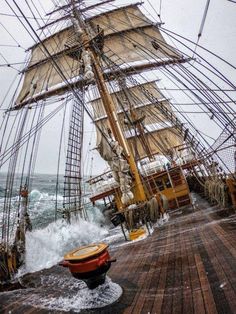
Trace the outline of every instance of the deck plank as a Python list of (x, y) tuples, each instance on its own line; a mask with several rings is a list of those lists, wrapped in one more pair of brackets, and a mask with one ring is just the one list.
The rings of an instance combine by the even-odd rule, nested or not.
[(182, 286), (183, 294), (183, 313), (187, 313), (190, 314), (194, 313), (193, 302), (193, 293), (192, 288), (191, 277), (190, 273), (191, 273), (189, 261), (188, 256), (188, 250), (190, 239), (186, 240), (181, 232), (181, 246), (182, 266), (182, 282), (183, 288)]
[(183, 288), (182, 290), (183, 284), (183, 270), (182, 266), (183, 262), (183, 257), (181, 253), (181, 230), (179, 227), (178, 232), (178, 243), (175, 249), (175, 262), (174, 271), (175, 269), (174, 276), (174, 291), (172, 299), (172, 313), (179, 313), (183, 312)]
[(224, 255), (221, 254), (222, 250), (222, 247), (217, 245), (219, 242), (218, 237), (214, 236), (214, 239), (212, 236), (208, 231), (204, 231), (201, 237), (205, 237), (208, 241), (207, 242), (206, 248), (210, 255), (213, 266), (216, 270), (218, 275), (218, 277), (221, 283), (219, 289), (223, 289), (230, 306), (232, 312), (234, 312), (236, 308), (236, 302), (234, 289), (232, 284), (233, 283), (231, 282), (236, 280), (235, 275), (231, 270)]
[(196, 265), (200, 281), (202, 292), (203, 297), (206, 310), (207, 313), (211, 313), (212, 314), (217, 313), (216, 305), (215, 304), (214, 299), (208, 280), (207, 275), (205, 271), (204, 266), (202, 262), (201, 258), (199, 254), (195, 254), (195, 257)]
[(160, 229), (159, 238), (159, 242), (155, 241), (154, 244), (155, 250), (159, 250), (158, 258), (156, 261), (156, 263), (152, 265), (153, 269), (153, 270), (150, 282), (150, 287), (148, 292), (142, 309), (142, 313), (146, 313), (150, 312), (150, 309), (153, 309), (154, 312), (154, 305), (156, 294), (158, 293), (159, 281), (162, 269), (162, 265), (164, 261), (164, 256), (168, 249), (168, 234), (170, 233), (170, 229), (168, 225), (164, 238), (163, 239), (164, 232), (163, 234), (163, 229)]
[(157, 284), (156, 294), (155, 297), (152, 309), (152, 313), (161, 313), (162, 306), (165, 293), (165, 289), (167, 273), (168, 263), (170, 252), (170, 247), (171, 243), (170, 236), (170, 232), (167, 237), (167, 241), (166, 246), (165, 253), (164, 253), (162, 262), (160, 265), (161, 269), (160, 270), (160, 275), (159, 280)]

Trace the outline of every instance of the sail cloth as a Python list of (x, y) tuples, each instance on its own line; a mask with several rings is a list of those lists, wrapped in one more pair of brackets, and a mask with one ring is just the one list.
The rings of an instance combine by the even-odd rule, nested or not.
[[(141, 159), (146, 156), (145, 148), (139, 136), (139, 132), (135, 127), (133, 123), (128, 123), (127, 118), (133, 119), (130, 114), (130, 108), (134, 109), (138, 119), (141, 117), (142, 121), (144, 136), (149, 145), (150, 149), (153, 154), (160, 152), (165, 153), (174, 146), (180, 145), (183, 143), (183, 139), (171, 124), (158, 109), (158, 103), (161, 102), (166, 107), (168, 111), (172, 111), (171, 107), (167, 99), (163, 98), (163, 96), (156, 85), (156, 81), (142, 83), (138, 86), (134, 86), (127, 88), (125, 98), (126, 96), (126, 101), (124, 101), (124, 91), (118, 91), (111, 94), (121, 127), (128, 142)], [(105, 132), (110, 128), (109, 123), (100, 97), (91, 101), (90, 104), (94, 113), (94, 120), (97, 127)], [(143, 88), (154, 96), (158, 100), (156, 104), (150, 103), (150, 99), (142, 92), (142, 88)], [(98, 139), (100, 132), (97, 131)]]
[[(145, 133), (145, 137), (146, 141), (148, 141), (150, 149), (150, 150), (154, 155), (158, 153), (165, 154), (169, 154), (171, 149), (176, 146), (183, 144), (183, 139), (178, 132), (175, 127), (167, 127), (167, 128), (154, 130), (151, 132)], [(132, 148), (133, 152), (137, 152), (139, 159), (143, 158), (147, 156), (147, 153), (144, 146), (137, 136), (133, 136), (128, 138), (128, 142)]]
[[(165, 104), (170, 111), (170, 106), (167, 101), (163, 96), (158, 89), (156, 84), (156, 80), (154, 81), (148, 82), (141, 84), (137, 86), (128, 87), (127, 90), (128, 104), (121, 101), (126, 96), (123, 90), (111, 93), (111, 96), (117, 113), (124, 113), (124, 111), (129, 109), (130, 107), (134, 108), (138, 110), (145, 110), (145, 106), (156, 106), (154, 105), (150, 105), (150, 100), (143, 92), (141, 88), (143, 88), (152, 95), (159, 101), (165, 102)], [(101, 98), (96, 98), (90, 102), (94, 113), (94, 120), (107, 119), (106, 115), (105, 110), (103, 106)]]
[[(165, 128), (164, 125), (154, 124), (156, 125), (146, 125), (144, 129), (145, 129), (144, 137), (149, 146), (150, 150), (154, 155), (158, 153), (164, 154), (168, 154), (170, 149), (176, 146), (183, 144), (183, 138), (175, 128), (169, 124)], [(147, 153), (139, 135), (139, 133), (131, 132), (125, 132), (125, 136), (134, 154), (139, 158), (143, 158), (147, 156)], [(99, 128), (105, 132), (109, 126), (103, 123), (99, 123)], [(103, 146), (103, 152), (105, 149)], [(96, 132), (99, 133), (99, 131)]]
[(164, 47), (156, 49), (154, 48), (152, 43), (154, 39), (159, 43), (165, 41), (157, 28), (153, 26), (147, 26), (145, 27), (141, 27), (137, 29), (130, 30), (115, 34), (111, 35), (105, 40), (104, 47), (104, 51), (105, 55), (109, 57), (113, 61), (117, 64), (120, 65), (127, 63), (149, 60), (155, 61), (166, 60), (170, 58), (177, 58), (178, 56), (169, 48)]
[[(77, 84), (81, 83), (79, 53), (81, 48), (81, 44), (73, 26), (71, 26), (50, 36), (31, 48), (31, 58), (27, 67), (24, 71), (24, 82), (17, 99), (15, 109), (18, 109), (25, 105), (47, 97), (64, 93), (70, 89), (69, 84)], [(120, 64), (126, 63), (128, 67), (134, 66), (131, 63), (145, 61), (148, 67), (151, 65), (146, 61), (152, 59), (153, 65), (159, 59), (167, 59), (179, 57), (173, 48), (169, 47), (165, 41), (157, 28), (153, 26), (151, 21), (140, 11), (138, 4), (134, 4), (107, 12), (91, 18), (87, 19), (92, 37), (97, 34), (98, 29), (104, 29), (104, 54), (114, 62)], [(55, 62), (63, 73), (64, 78), (55, 66)], [(154, 40), (156, 45), (152, 46)]]

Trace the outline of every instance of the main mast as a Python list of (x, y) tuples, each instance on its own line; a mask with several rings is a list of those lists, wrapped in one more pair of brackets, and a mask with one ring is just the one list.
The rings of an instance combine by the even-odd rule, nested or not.
[(139, 172), (135, 162), (134, 157), (130, 148), (122, 131), (113, 100), (108, 91), (105, 81), (104, 76), (101, 69), (101, 64), (98, 56), (96, 50), (92, 46), (89, 32), (79, 12), (75, 7), (72, 0), (74, 16), (73, 20), (74, 26), (79, 36), (83, 46), (84, 51), (83, 52), (88, 54), (91, 58), (91, 63), (93, 70), (94, 75), (101, 98), (110, 126), (112, 134), (114, 138), (123, 149), (123, 153), (129, 165), (132, 178), (133, 178), (133, 189), (134, 197), (132, 202), (141, 202), (146, 200), (146, 196)]

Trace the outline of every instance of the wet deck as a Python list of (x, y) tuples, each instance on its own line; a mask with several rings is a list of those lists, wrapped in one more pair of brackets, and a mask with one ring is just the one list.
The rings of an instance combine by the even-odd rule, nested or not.
[[(210, 207), (206, 202), (201, 200), (198, 204), (198, 208), (194, 210), (187, 209), (182, 215), (179, 211), (172, 215), (170, 222), (164, 226), (155, 230), (153, 234), (145, 240), (117, 248), (112, 251), (112, 255), (117, 257), (118, 262), (112, 265), (109, 276), (123, 288), (124, 292), (119, 302), (99, 311), (93, 310), (81, 311), (88, 313), (168, 313), (201, 313), (236, 313), (236, 214), (214, 207)], [(33, 294), (39, 298), (51, 293), (46, 286), (41, 283), (29, 289), (23, 289), (22, 293), (12, 292), (0, 294), (0, 313), (59, 313), (60, 311), (49, 310), (36, 308), (29, 304)], [(46, 276), (52, 273), (63, 277), (68, 276), (67, 270), (55, 266), (52, 270), (40, 272)], [(57, 289), (58, 296), (64, 292)]]

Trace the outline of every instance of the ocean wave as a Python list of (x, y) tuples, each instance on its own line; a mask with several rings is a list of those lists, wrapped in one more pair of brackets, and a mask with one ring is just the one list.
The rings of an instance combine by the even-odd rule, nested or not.
[(73, 249), (80, 246), (85, 245), (99, 241), (105, 237), (108, 233), (108, 229), (100, 227), (96, 224), (81, 219), (72, 221), (70, 225), (63, 220), (60, 220), (50, 223), (47, 227), (29, 232), (26, 233), (26, 247), (25, 266), (21, 269), (20, 274), (24, 273), (33, 272), (46, 268), (49, 268), (59, 262), (63, 258), (64, 254)]
[[(31, 191), (29, 195), (28, 212), (34, 229), (45, 227), (50, 223), (55, 220), (55, 216), (58, 218), (62, 218), (63, 203), (64, 199), (62, 194), (51, 194), (47, 192), (43, 192), (37, 189)], [(107, 224), (101, 209), (92, 206), (87, 197), (83, 197), (83, 203), (85, 206), (89, 220), (90, 221), (97, 224), (102, 225)], [(10, 219), (10, 225), (16, 222), (16, 217), (21, 205), (19, 203), (19, 195), (18, 195), (11, 198), (11, 202)], [(1, 224), (3, 217), (4, 198), (0, 198), (0, 230), (1, 228)], [(59, 210), (56, 215), (56, 206)]]
[(63, 201), (63, 196), (59, 194), (52, 194), (45, 192), (40, 192), (39, 190), (35, 189), (30, 192), (29, 197), (30, 202), (35, 202), (44, 200), (59, 201)]

